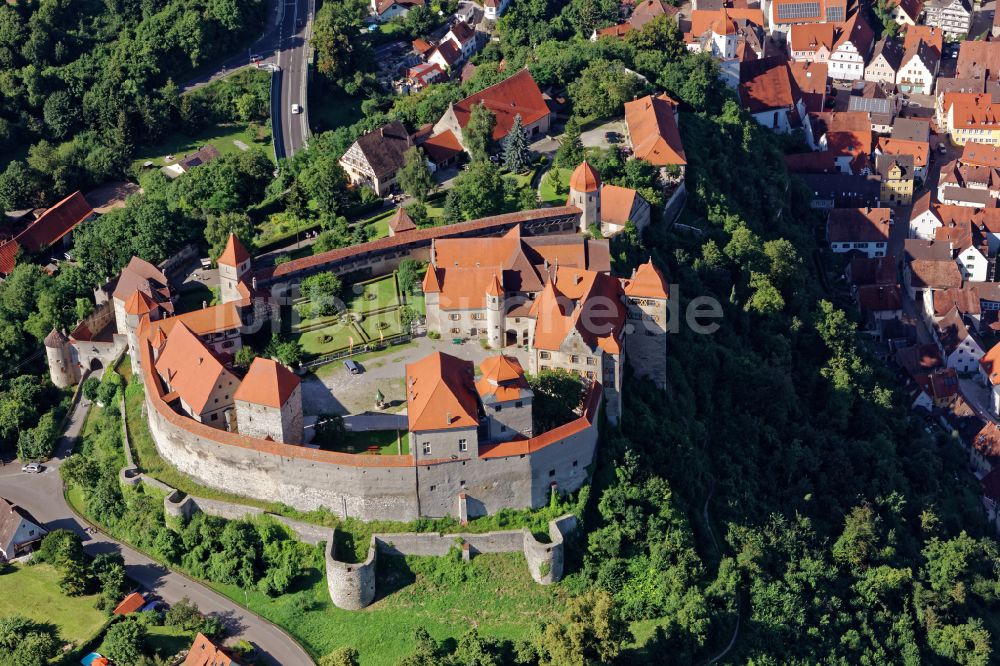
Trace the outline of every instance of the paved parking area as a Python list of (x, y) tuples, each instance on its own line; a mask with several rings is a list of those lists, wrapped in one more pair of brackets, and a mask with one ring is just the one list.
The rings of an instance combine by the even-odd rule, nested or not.
[(625, 132), (624, 121), (621, 119), (614, 119), (588, 130), (581, 132), (581, 141), (585, 147), (594, 147), (606, 149), (612, 145), (612, 142), (608, 140), (608, 133), (613, 133), (616, 137), (614, 143), (620, 146), (624, 140)]
[[(385, 413), (405, 413), (405, 366), (435, 351), (441, 351), (473, 362), (476, 367), (487, 357), (499, 353), (494, 350), (484, 350), (476, 340), (457, 345), (448, 340), (434, 340), (421, 336), (410, 343), (382, 352), (354, 357), (365, 370), (360, 375), (351, 375), (340, 361), (323, 366), (303, 378), (303, 407), (306, 414), (336, 413), (342, 415), (376, 411), (375, 396), (377, 390), (382, 392), (388, 404)], [(507, 347), (503, 353), (518, 357), (524, 367), (528, 369), (528, 355), (522, 348)]]

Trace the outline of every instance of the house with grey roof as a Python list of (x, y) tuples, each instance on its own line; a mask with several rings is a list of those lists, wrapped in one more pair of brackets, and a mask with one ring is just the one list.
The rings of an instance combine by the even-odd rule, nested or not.
[(413, 144), (411, 137), (401, 122), (394, 120), (358, 138), (339, 160), (339, 164), (345, 171), (353, 184), (368, 187), (380, 196), (386, 196), (396, 185), (396, 173), (403, 165), (403, 155)]
[(27, 512), (0, 496), (0, 561), (8, 561), (24, 555), (30, 553), (47, 533)]

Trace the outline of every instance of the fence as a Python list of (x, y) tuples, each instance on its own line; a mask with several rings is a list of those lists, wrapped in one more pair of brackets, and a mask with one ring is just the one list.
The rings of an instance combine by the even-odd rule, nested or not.
[(301, 367), (308, 370), (317, 367), (343, 359), (371, 352), (406, 343), (413, 339), (412, 333), (404, 333), (396, 336), (387, 337), (382, 340), (361, 345), (357, 345), (353, 348), (330, 353), (323, 355), (302, 363)]

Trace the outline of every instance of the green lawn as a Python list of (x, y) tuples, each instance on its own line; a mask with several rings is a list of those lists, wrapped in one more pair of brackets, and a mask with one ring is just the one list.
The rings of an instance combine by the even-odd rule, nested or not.
[[(304, 352), (309, 355), (319, 355), (331, 353), (350, 346), (352, 339), (354, 345), (359, 345), (365, 342), (360, 332), (351, 324), (334, 323), (320, 329), (301, 333), (298, 338)], [(330, 339), (323, 339), (328, 335)]]
[[(458, 638), (475, 626), (481, 635), (514, 640), (530, 638), (544, 622), (558, 617), (567, 597), (563, 586), (539, 586), (531, 580), (522, 554), (482, 554), (464, 566), (447, 558), (380, 558), (377, 582), (378, 593), (385, 596), (362, 611), (343, 611), (330, 604), (324, 575), (317, 569), (293, 593), (274, 599), (254, 591), (249, 592), (249, 604), (252, 610), (290, 631), (315, 656), (325, 655), (342, 645), (358, 648), (362, 666), (390, 666), (411, 653), (415, 646), (414, 631), (423, 626), (435, 639)], [(220, 585), (215, 587), (238, 603), (244, 603), (244, 591), (236, 586)]]
[(356, 284), (351, 287), (353, 299), (348, 305), (350, 311), (358, 313), (364, 313), (388, 307), (394, 307), (399, 305), (398, 292), (396, 285), (395, 273), (374, 280)]
[(408, 435), (395, 430), (385, 430), (383, 431), (349, 432), (333, 441), (327, 442), (319, 442), (321, 449), (351, 453), (366, 453), (370, 445), (379, 447), (378, 454), (383, 455), (405, 455), (409, 453), (408, 444)]
[(568, 194), (557, 194), (555, 184), (555, 174), (558, 174), (558, 181), (564, 188), (568, 188), (569, 179), (572, 173), (570, 169), (551, 169), (542, 176), (540, 183), (540, 200), (542, 204), (564, 205), (567, 199)]
[(49, 564), (37, 564), (30, 566), (15, 565), (0, 576), (0, 618), (15, 614), (22, 614), (38, 622), (51, 623), (58, 627), (60, 639), (78, 646), (90, 641), (101, 631), (105, 623), (106, 615), (94, 607), (99, 595), (72, 597), (64, 595), (59, 587), (60, 574)]
[[(340, 315), (304, 318), (287, 331), (296, 335), (305, 353), (310, 356), (317, 356), (348, 349), (352, 343), (356, 346), (399, 334), (401, 330), (399, 311), (400, 302), (394, 273), (390, 275), (352, 285), (348, 294), (345, 294), (346, 305), (351, 312), (364, 315), (360, 323), (348, 324), (342, 323)], [(382, 321), (389, 325), (380, 328)]]
[(202, 309), (204, 303), (212, 304), (216, 296), (208, 286), (203, 284), (197, 284), (192, 287), (188, 288), (180, 292), (176, 307), (177, 313), (184, 313)]
[(137, 147), (133, 166), (140, 169), (145, 161), (152, 161), (157, 168), (166, 165), (164, 157), (171, 154), (176, 158), (197, 150), (203, 145), (211, 144), (222, 154), (241, 152), (234, 141), (241, 141), (252, 150), (262, 150), (273, 160), (270, 131), (261, 125), (261, 134), (252, 134), (245, 124), (219, 124), (208, 127), (194, 135), (179, 132), (171, 135), (164, 141), (156, 145)]

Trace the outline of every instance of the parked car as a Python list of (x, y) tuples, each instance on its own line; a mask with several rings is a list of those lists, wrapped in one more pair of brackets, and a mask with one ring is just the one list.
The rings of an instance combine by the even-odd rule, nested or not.
[(291, 112), (294, 114), (298, 114), (302, 113), (302, 109), (301, 105), (297, 104), (292, 104), (291, 108)]
[(617, 143), (619, 140), (619, 134), (613, 131), (609, 131), (605, 133), (605, 138), (608, 143), (611, 144)]
[(344, 361), (344, 366), (351, 374), (356, 375), (363, 373), (363, 368), (356, 362), (349, 359)]
[(22, 472), (29, 473), (41, 473), (44, 469), (41, 463), (36, 461), (31, 461), (21, 467)]
[(251, 63), (255, 63), (259, 62), (263, 59), (262, 56), (258, 55), (251, 55), (250, 57), (250, 61)]

